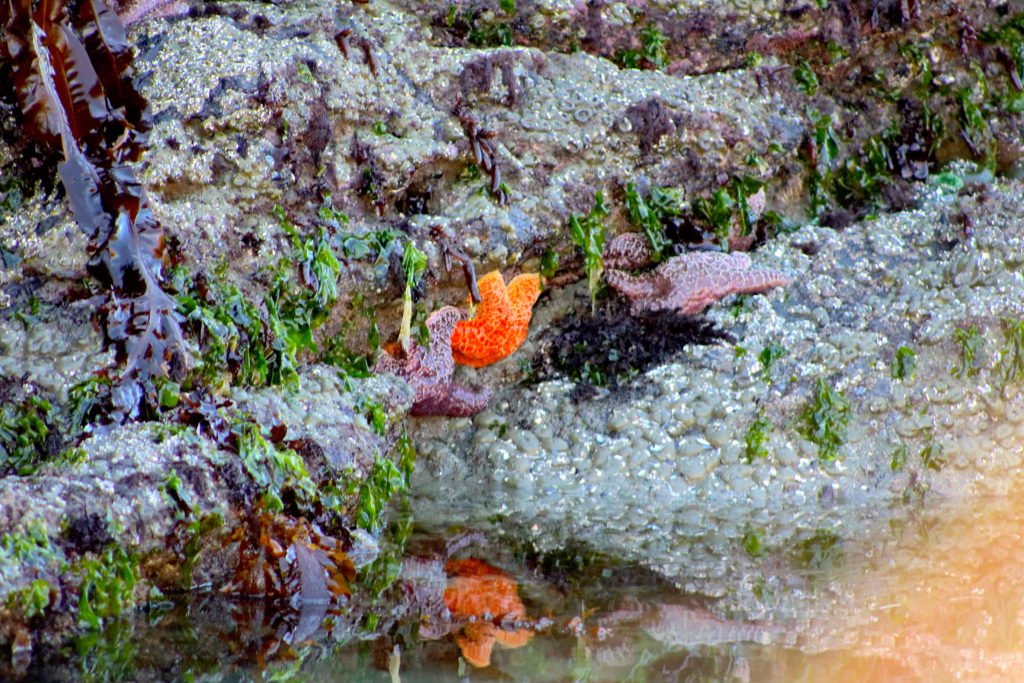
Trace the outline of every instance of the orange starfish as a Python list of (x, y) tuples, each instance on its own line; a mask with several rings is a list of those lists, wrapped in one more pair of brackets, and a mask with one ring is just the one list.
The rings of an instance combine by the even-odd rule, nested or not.
[(454, 620), (475, 620), (465, 624), (455, 638), (466, 661), (477, 667), (487, 667), (490, 663), (491, 655), (495, 642), (510, 648), (522, 647), (534, 636), (531, 630), (523, 628), (512, 630), (502, 629), (494, 622), (525, 619), (525, 608), (519, 597), (517, 584), (499, 569), (475, 558), (460, 560), (450, 560), (444, 568), (451, 577), (444, 595), (444, 601)]
[(506, 357), (516, 350), (526, 339), (533, 306), (540, 293), (540, 279), (537, 273), (519, 275), (506, 286), (500, 271), (495, 270), (485, 275), (477, 282), (482, 300), (473, 319), (459, 322), (456, 326), (451, 338), (452, 354), (456, 363), (478, 367), (486, 366)]

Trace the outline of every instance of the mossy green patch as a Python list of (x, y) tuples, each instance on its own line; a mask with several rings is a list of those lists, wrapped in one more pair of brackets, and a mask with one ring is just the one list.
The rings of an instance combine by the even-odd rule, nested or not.
[[(290, 240), (291, 252), (279, 260), (268, 273), (272, 282), (260, 305), (246, 298), (238, 288), (219, 277), (194, 277), (181, 267), (172, 272), (172, 282), (178, 293), (178, 309), (196, 333), (202, 354), (195, 373), (200, 382), (218, 391), (230, 385), (256, 386), (298, 383), (297, 359), (300, 352), (322, 357), (358, 377), (369, 373), (368, 362), (348, 349), (344, 335), (329, 338), (322, 352), (314, 334), (327, 319), (339, 296), (337, 284), (343, 258), (371, 260), (371, 272), (379, 284), (387, 283), (393, 258), (401, 257), (411, 307), (411, 292), (425, 269), (425, 255), (399, 231), (387, 229), (356, 235), (342, 231), (349, 219), (325, 203), (318, 211), (318, 218), (328, 227), (320, 226), (310, 235), (303, 236), (279, 206), (274, 211), (280, 226)], [(373, 350), (380, 344), (374, 306), (358, 295), (352, 302), (352, 310), (370, 321), (368, 342)]]
[(891, 456), (890, 467), (891, 471), (896, 472), (901, 471), (905, 468), (907, 459), (907, 447), (901, 444), (895, 448)]
[(392, 461), (378, 456), (368, 476), (360, 485), (355, 520), (358, 527), (374, 532), (379, 531), (381, 527), (383, 514), (392, 497), (396, 492), (407, 490), (407, 480), (404, 473)]
[(87, 558), (78, 562), (73, 569), (83, 578), (79, 591), (79, 624), (83, 627), (93, 629), (102, 629), (105, 620), (119, 615), (134, 604), (133, 594), (136, 585), (140, 578), (137, 557), (131, 552), (114, 545), (95, 558)]
[(772, 424), (762, 413), (754, 420), (748, 428), (744, 436), (745, 448), (743, 459), (745, 463), (752, 463), (755, 459), (767, 457), (768, 453), (766, 445), (768, 432), (772, 429)]
[(318, 497), (317, 487), (308, 474), (303, 459), (292, 449), (270, 441), (269, 427), (257, 424), (246, 417), (236, 417), (231, 430), (237, 435), (239, 456), (246, 470), (263, 493), (263, 499), (269, 511), (279, 511), (283, 509), (282, 494), (288, 490), (300, 509), (307, 509)]
[(770, 381), (770, 375), (771, 369), (775, 362), (788, 354), (788, 350), (777, 341), (773, 340), (768, 345), (763, 348), (758, 357), (762, 367), (761, 377), (766, 383)]
[(756, 559), (763, 557), (767, 550), (765, 544), (763, 530), (754, 528), (748, 528), (745, 532), (742, 538), (741, 543), (745, 551), (751, 558)]
[(54, 411), (49, 401), (31, 395), (20, 402), (6, 403), (0, 408), (0, 475), (7, 474), (27, 475), (36, 471), (42, 462), (52, 455), (56, 455), (51, 435), (58, 437), (56, 444), (60, 445), (59, 433), (56, 432)]
[(840, 538), (834, 531), (827, 529), (818, 529), (813, 535), (797, 543), (793, 551), (792, 556), (797, 565), (805, 569), (822, 570), (840, 566), (845, 558)]
[(958, 364), (951, 367), (950, 372), (955, 377), (972, 377), (977, 375), (982, 365), (985, 340), (976, 325), (972, 325), (968, 328), (954, 328), (954, 339), (960, 346), (960, 350)]
[[(44, 523), (38, 519), (26, 525), (23, 531), (16, 533), (8, 533), (0, 537), (0, 577), (43, 571), (55, 573), (65, 566), (63, 553), (56, 547), (51, 545)], [(57, 594), (57, 589), (44, 579), (40, 578), (32, 580), (28, 585), (7, 594), (5, 602), (10, 609), (24, 617), (29, 618), (40, 615), (48, 608)]]
[(655, 24), (649, 24), (640, 30), (639, 35), (640, 49), (623, 49), (615, 54), (614, 60), (620, 67), (633, 69), (664, 70), (668, 67), (667, 48), (668, 38)]
[(913, 349), (905, 346), (900, 346), (896, 351), (890, 365), (890, 374), (893, 379), (897, 379), (904, 380), (913, 378), (916, 368), (916, 354)]
[(806, 61), (802, 61), (793, 68), (792, 74), (797, 90), (809, 96), (813, 96), (816, 94), (819, 84), (817, 76)]
[(1005, 318), (1003, 322), (1004, 328), (1004, 347), (1000, 350), (997, 366), (997, 372), (1003, 387), (1016, 383), (1024, 380), (1024, 319)]
[(692, 215), (695, 219), (704, 223), (714, 232), (723, 248), (728, 249), (729, 236), (742, 236), (750, 234), (759, 214), (751, 207), (750, 198), (764, 188), (764, 182), (750, 175), (735, 177), (724, 186), (717, 189), (709, 197), (698, 197), (691, 202)]
[(842, 393), (834, 388), (823, 378), (819, 378), (814, 396), (801, 414), (800, 419), (802, 426), (800, 431), (809, 440), (817, 445), (819, 461), (837, 460), (839, 449), (844, 441), (850, 413), (849, 403)]

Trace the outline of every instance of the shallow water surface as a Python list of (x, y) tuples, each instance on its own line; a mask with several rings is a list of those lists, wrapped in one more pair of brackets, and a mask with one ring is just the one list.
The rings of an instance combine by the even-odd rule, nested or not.
[(105, 632), (78, 639), (74, 650), (33, 666), (28, 677), (40, 680), (70, 679), (392, 681), (468, 680), (593, 681), (646, 680), (794, 681), (893, 680), (1019, 680), (1024, 657), (1024, 544), (1024, 502), (1003, 498), (960, 503), (927, 500), (891, 519), (886, 533), (867, 539), (844, 539), (810, 563), (800, 562), (802, 550), (793, 553), (791, 562), (764, 561), (764, 609), (757, 615), (722, 614), (719, 601), (686, 594), (653, 573), (580, 551), (538, 556), (514, 541), (471, 543), (449, 559), (424, 549), (442, 547), (436, 534), (419, 534), (410, 545), (414, 553), (387, 601), (355, 602), (351, 610), (332, 613), (321, 606), (285, 610), (210, 594), (150, 606), (146, 613), (114, 623)]

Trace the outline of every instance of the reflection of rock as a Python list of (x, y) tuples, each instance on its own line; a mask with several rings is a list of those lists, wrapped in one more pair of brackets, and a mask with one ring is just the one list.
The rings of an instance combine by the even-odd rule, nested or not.
[(706, 610), (675, 604), (665, 604), (656, 606), (645, 613), (642, 623), (645, 631), (658, 641), (670, 647), (692, 647), (698, 645), (713, 645), (732, 642), (755, 642), (764, 644), (770, 641), (773, 635), (779, 632), (780, 628), (773, 625), (749, 621), (732, 621), (720, 618)]
[[(644, 652), (665, 654), (679, 650), (687, 650), (698, 647), (746, 642), (767, 644), (787, 629), (780, 623), (724, 619), (703, 608), (678, 603), (646, 604), (630, 599), (618, 608), (595, 619), (594, 637), (589, 642), (598, 661), (611, 668), (632, 667)], [(640, 634), (645, 634), (654, 640), (654, 644), (647, 643)]]

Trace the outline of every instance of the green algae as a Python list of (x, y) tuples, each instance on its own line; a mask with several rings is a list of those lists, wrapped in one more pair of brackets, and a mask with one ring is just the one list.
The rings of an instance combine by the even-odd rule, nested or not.
[(892, 378), (903, 380), (912, 379), (916, 371), (917, 364), (915, 351), (907, 346), (900, 346), (896, 351), (890, 365), (890, 373)]
[(845, 441), (846, 429), (850, 414), (850, 404), (841, 392), (835, 389), (823, 378), (818, 378), (816, 392), (801, 414), (800, 419), (802, 423), (801, 432), (806, 438), (817, 445), (819, 461), (837, 460), (839, 449)]
[(844, 552), (840, 537), (833, 531), (829, 529), (818, 529), (813, 535), (796, 543), (791, 555), (795, 563), (800, 567), (817, 571), (838, 567), (844, 562)]
[(758, 458), (764, 458), (768, 456), (767, 444), (767, 436), (773, 425), (762, 413), (750, 425), (744, 435), (745, 448), (743, 458), (743, 462), (749, 464)]
[(958, 363), (950, 368), (950, 373), (957, 378), (976, 376), (981, 368), (983, 359), (983, 351), (985, 344), (985, 340), (976, 325), (972, 325), (968, 328), (956, 328), (953, 335), (955, 342), (959, 344), (960, 348)]
[(295, 499), (297, 504), (305, 510), (318, 499), (317, 486), (310, 477), (303, 460), (293, 449), (272, 442), (269, 427), (257, 424), (246, 417), (236, 417), (232, 430), (238, 436), (238, 453), (244, 467), (262, 492), (263, 501), (269, 511), (280, 511), (285, 507), (281, 497), (287, 490)]
[(628, 183), (626, 187), (626, 203), (628, 216), (633, 225), (641, 229), (650, 242), (653, 263), (662, 261), (671, 245), (665, 233), (665, 223), (669, 218), (681, 215), (682, 210), (679, 204), (677, 194), (668, 188), (652, 188), (649, 197), (645, 198), (638, 193), (635, 183)]
[(631, 69), (643, 69), (664, 71), (668, 65), (667, 44), (669, 39), (654, 23), (649, 23), (639, 31), (639, 40), (641, 47), (637, 49), (627, 49), (621, 50), (614, 55), (614, 61), (621, 67)]
[(763, 348), (758, 357), (758, 359), (762, 367), (761, 376), (766, 383), (771, 381), (771, 369), (776, 361), (782, 358), (788, 354), (788, 350), (781, 344), (777, 341), (773, 341)]
[(5, 403), (0, 410), (0, 474), (11, 473), (24, 476), (35, 472), (41, 464), (53, 454), (51, 435), (60, 436), (55, 430), (55, 419), (54, 410), (49, 401), (35, 396), (31, 396), (18, 403)]
[(609, 214), (602, 192), (598, 191), (594, 197), (594, 206), (587, 215), (581, 217), (573, 215), (569, 222), (571, 239), (583, 253), (584, 259), (584, 269), (587, 275), (590, 295), (592, 312), (596, 311), (596, 299), (601, 287), (604, 270), (603, 249), (604, 249), (606, 232), (604, 220)]
[(101, 629), (104, 625), (105, 620), (121, 615), (123, 611), (134, 605), (133, 593), (136, 585), (140, 579), (139, 560), (135, 554), (118, 546), (111, 546), (96, 558), (81, 559), (72, 569), (81, 576), (82, 580), (79, 590), (78, 615), (79, 626), (91, 629)]

